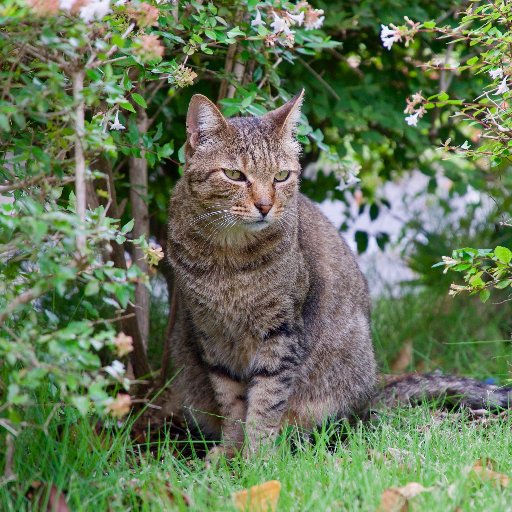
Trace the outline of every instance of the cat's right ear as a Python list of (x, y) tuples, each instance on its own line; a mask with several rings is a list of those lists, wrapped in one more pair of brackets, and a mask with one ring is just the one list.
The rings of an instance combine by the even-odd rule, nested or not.
[(189, 105), (186, 122), (187, 134), (187, 142), (192, 151), (198, 146), (200, 134), (214, 134), (228, 127), (225, 119), (217, 107), (206, 97), (196, 93), (192, 98)]

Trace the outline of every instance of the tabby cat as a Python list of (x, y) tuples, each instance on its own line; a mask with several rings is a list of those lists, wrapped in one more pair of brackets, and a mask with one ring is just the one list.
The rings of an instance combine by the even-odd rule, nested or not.
[[(300, 147), (294, 136), (303, 97), (302, 92), (281, 107), (260, 117), (225, 118), (211, 101), (200, 95), (193, 96), (188, 110), (185, 172), (176, 187), (170, 203), (167, 253), (175, 272), (177, 296), (176, 322), (170, 341), (172, 359), (177, 375), (173, 381), (171, 410), (182, 414), (208, 438), (222, 439), (221, 450), (231, 453), (245, 445), (249, 452), (273, 438), (285, 424), (296, 424), (309, 429), (329, 418), (344, 418), (365, 411), (375, 394), (376, 367), (370, 332), (370, 302), (367, 284), (348, 246), (315, 204), (299, 193)], [(422, 386), (402, 384), (402, 395), (411, 395)], [(427, 376), (421, 382), (440, 381)]]

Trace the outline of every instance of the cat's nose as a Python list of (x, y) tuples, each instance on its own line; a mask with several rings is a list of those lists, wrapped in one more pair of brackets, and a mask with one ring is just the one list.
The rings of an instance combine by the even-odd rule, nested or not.
[(274, 204), (268, 203), (255, 203), (255, 206), (258, 210), (263, 216), (266, 216), (271, 209), (273, 205)]

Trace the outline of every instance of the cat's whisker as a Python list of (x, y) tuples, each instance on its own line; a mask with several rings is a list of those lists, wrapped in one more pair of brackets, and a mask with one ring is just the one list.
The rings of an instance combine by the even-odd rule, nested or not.
[[(231, 220), (232, 216), (228, 214), (219, 219), (214, 219), (213, 224), (213, 228), (211, 232), (203, 244), (201, 249), (203, 252), (207, 248), (213, 243), (215, 236), (217, 236)], [(219, 223), (216, 225), (217, 221)]]
[(198, 216), (192, 218), (186, 225), (188, 227), (196, 225), (199, 225), (203, 220), (208, 219), (213, 216), (222, 216), (229, 212), (226, 210), (219, 210), (212, 212), (204, 213)]

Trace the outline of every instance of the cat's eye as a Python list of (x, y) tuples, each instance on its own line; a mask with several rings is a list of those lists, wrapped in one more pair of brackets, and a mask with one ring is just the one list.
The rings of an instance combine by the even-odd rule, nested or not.
[(290, 175), (290, 171), (283, 170), (283, 171), (278, 172), (275, 176), (275, 181), (280, 182), (286, 181)]
[(246, 179), (245, 175), (241, 172), (237, 170), (227, 169), (223, 169), (224, 174), (229, 178), (232, 180), (237, 181), (245, 181)]

